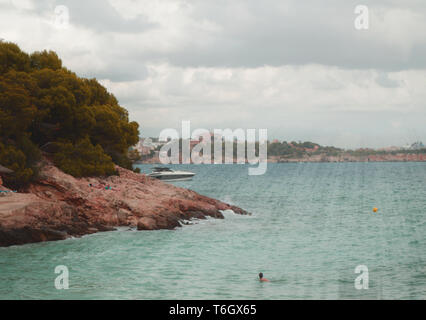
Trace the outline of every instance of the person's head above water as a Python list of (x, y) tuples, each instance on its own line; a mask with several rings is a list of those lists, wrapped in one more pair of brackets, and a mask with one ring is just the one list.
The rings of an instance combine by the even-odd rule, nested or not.
[(261, 271), (259, 274), (259, 281), (264, 282), (269, 282), (269, 280), (263, 277), (263, 273)]

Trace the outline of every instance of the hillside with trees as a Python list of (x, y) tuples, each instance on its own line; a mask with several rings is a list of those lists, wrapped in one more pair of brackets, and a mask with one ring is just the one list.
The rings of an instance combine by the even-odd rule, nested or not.
[(5, 179), (5, 184), (18, 189), (37, 177), (37, 165), (43, 152), (49, 155), (57, 166), (65, 172), (77, 177), (108, 175), (115, 174), (114, 163), (126, 168), (131, 168), (131, 162), (127, 155), (128, 148), (137, 143), (139, 134), (137, 122), (130, 122), (127, 110), (120, 106), (114, 95), (110, 93), (95, 79), (87, 79), (79, 77), (73, 72), (64, 67), (58, 55), (52, 51), (45, 51), (28, 54), (22, 51), (16, 44), (0, 41), (0, 164), (13, 170), (14, 174)]

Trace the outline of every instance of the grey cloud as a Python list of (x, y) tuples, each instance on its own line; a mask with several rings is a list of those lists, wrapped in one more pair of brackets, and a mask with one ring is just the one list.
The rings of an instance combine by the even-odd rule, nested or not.
[(376, 82), (383, 87), (392, 88), (396, 88), (400, 86), (400, 82), (395, 80), (390, 79), (388, 74), (381, 72), (376, 78)]
[(154, 24), (147, 21), (145, 17), (141, 16), (131, 19), (124, 19), (107, 0), (56, 0), (51, 1), (47, 0), (42, 0), (36, 2), (35, 12), (36, 11), (42, 14), (48, 12), (53, 13), (54, 7), (61, 5), (66, 6), (69, 10), (70, 22), (75, 25), (93, 30), (99, 33), (112, 32), (133, 34), (143, 32), (154, 27)]
[[(291, 1), (281, 9), (276, 6), (282, 1), (246, 1), (231, 14), (227, 13), (227, 2), (214, 1), (201, 5), (196, 4), (196, 17), (213, 21), (222, 26), (223, 32), (216, 35), (215, 41), (208, 47), (197, 47), (196, 39), (181, 50), (170, 53), (169, 58), (173, 64), (189, 66), (200, 65), (212, 66), (255, 67), (265, 65), (300, 65), (310, 63), (333, 65), (345, 68), (376, 68), (388, 70), (397, 70), (426, 67), (426, 42), (416, 43), (410, 52), (402, 52), (397, 44), (391, 44), (377, 38), (373, 25), (367, 30), (359, 31), (354, 28), (354, 8), (360, 1), (303, 1)], [(380, 8), (379, 2), (363, 1), (370, 9), (370, 15)], [(238, 20), (239, 10), (247, 12), (248, 17)], [(383, 4), (386, 8), (392, 8), (386, 0)], [(413, 10), (420, 6), (417, 2), (413, 2)], [(406, 1), (403, 6), (410, 8), (410, 2)], [(422, 4), (423, 15), (426, 11), (426, 5)], [(192, 54), (188, 55), (188, 50), (191, 46)]]
[(133, 60), (125, 59), (122, 60), (118, 57), (112, 57), (106, 61), (106, 67), (101, 70), (94, 71), (90, 69), (84, 70), (84, 69), (79, 72), (79, 76), (90, 78), (105, 79), (113, 79), (118, 82), (125, 81), (131, 81), (140, 80), (145, 78), (147, 74), (147, 69), (145, 65)]
[[(271, 137), (289, 140), (311, 140), (326, 144), (344, 146), (382, 146), (424, 139), (426, 133), (424, 125), (426, 96), (424, 91), (426, 60), (426, 2), (418, 0), (397, 1), (393, 0), (361, 1), (370, 8), (370, 30), (359, 31), (354, 28), (354, 9), (360, 0), (290, 1), (220, 0), (208, 1), (194, 0), (146, 1), (146, 7), (130, 0), (114, 1), (114, 6), (107, 1), (36, 0), (34, 9), (16, 9), (0, 0), (0, 38), (16, 42), (27, 51), (50, 49), (57, 51), (65, 65), (82, 76), (99, 78), (129, 111), (132, 119), (140, 123), (143, 134), (156, 135), (164, 127), (178, 127), (181, 120), (191, 120), (195, 127), (237, 128), (242, 127), (268, 128)], [(67, 5), (70, 11), (71, 27), (66, 30), (57, 30), (48, 22), (56, 5)], [(407, 131), (417, 129), (416, 137), (407, 136)]]
[[(241, 0), (189, 1), (175, 14), (185, 20), (186, 24), (166, 26), (148, 21), (149, 11), (126, 20), (107, 0), (76, 1), (78, 0), (50, 1), (36, 1), (38, 12), (45, 12), (60, 4), (68, 6), (72, 24), (85, 28), (110, 41), (102, 41), (102, 55), (108, 58), (110, 47), (118, 45), (123, 46), (121, 56), (125, 59), (142, 62), (166, 61), (174, 65), (188, 67), (204, 66), (209, 67), (248, 67), (317, 64), (333, 66), (349, 69), (376, 69), (391, 71), (426, 68), (426, 36), (406, 40), (416, 32), (424, 32), (417, 25), (407, 26), (409, 18), (405, 17), (402, 25), (398, 25), (399, 16), (405, 14), (416, 14), (421, 21), (426, 21), (426, 3), (422, 1), (410, 0), (403, 2), (382, 0), (378, 1), (368, 0), (361, 2), (369, 7), (370, 15), (370, 29), (361, 31), (354, 28), (354, 8), (361, 3), (357, 0), (298, 1), (250, 0)], [(394, 14), (396, 20), (383, 25), (382, 14), (396, 9), (405, 10)], [(176, 41), (173, 45), (166, 48), (149, 44), (153, 37), (165, 43)], [(122, 39), (116, 39), (109, 37), (108, 33), (121, 34), (126, 37)], [(201, 26), (206, 22), (218, 27), (213, 29), (205, 29)], [(140, 49), (133, 44), (138, 41), (143, 41)], [(393, 30), (380, 30), (384, 27), (388, 27)], [(152, 35), (147, 37), (141, 38), (141, 35)], [(426, 22), (420, 25), (426, 28)]]
[[(266, 65), (278, 66), (283, 65), (300, 65), (314, 63), (341, 67), (351, 69), (363, 69), (374, 68), (391, 71), (422, 68), (426, 68), (426, 39), (412, 43), (408, 49), (393, 41), (385, 41), (371, 20), (370, 29), (361, 31), (354, 28), (354, 7), (360, 4), (358, 0), (340, 1), (260, 1), (225, 1), (190, 1), (193, 10), (189, 18), (200, 24), (206, 20), (219, 27), (220, 31), (206, 31), (193, 26), (184, 30), (190, 36), (177, 47), (166, 52), (155, 50), (129, 53), (143, 60), (167, 60), (172, 64), (181, 66), (236, 67), (256, 67)], [(370, 8), (370, 19), (384, 10), (396, 9), (400, 6), (393, 1), (363, 1)], [(405, 1), (403, 8), (418, 14), (426, 15), (426, 5), (416, 1)], [(395, 26), (402, 29), (401, 37), (403, 37), (405, 25)]]

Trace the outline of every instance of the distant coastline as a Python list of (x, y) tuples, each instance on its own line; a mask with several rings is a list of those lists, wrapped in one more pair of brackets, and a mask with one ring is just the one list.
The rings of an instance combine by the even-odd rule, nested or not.
[[(426, 149), (422, 142), (416, 142), (405, 147), (392, 147), (377, 149), (364, 148), (353, 150), (347, 150), (330, 146), (324, 146), (311, 142), (280, 142), (275, 140), (268, 143), (267, 159), (268, 163), (286, 163), (309, 162), (409, 162), (422, 162), (426, 161)], [(133, 155), (134, 164), (160, 164), (159, 153), (161, 148), (165, 143), (156, 142), (149, 145), (144, 144), (144, 140), (142, 138), (138, 145), (135, 146), (132, 151), (138, 154)], [(237, 149), (237, 143), (235, 142), (233, 148), (233, 159), (223, 157), (223, 163), (237, 163), (236, 151)], [(196, 145), (199, 141), (191, 141), (191, 148)], [(215, 142), (216, 141), (212, 141), (212, 149)], [(258, 150), (258, 144), (255, 149)]]
[[(406, 155), (389, 155), (383, 156), (353, 157), (347, 158), (343, 156), (334, 156), (322, 158), (314, 157), (290, 158), (282, 158), (274, 156), (268, 157), (267, 162), (270, 163), (330, 163), (357, 162), (426, 162), (426, 154), (421, 154), (417, 155), (413, 154)], [(156, 157), (135, 161), (134, 164), (161, 164), (160, 160)], [(238, 163), (235, 159), (232, 163)]]
[(391, 154), (379, 155), (357, 156), (344, 154), (337, 156), (312, 156), (297, 158), (282, 158), (274, 156), (270, 158), (268, 156), (268, 163), (279, 163), (302, 162), (335, 162), (333, 163), (342, 162), (422, 162), (426, 161), (426, 154)]

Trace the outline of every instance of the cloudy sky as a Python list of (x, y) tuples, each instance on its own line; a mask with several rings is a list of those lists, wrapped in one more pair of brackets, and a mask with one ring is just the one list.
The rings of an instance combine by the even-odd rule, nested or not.
[[(419, 140), (426, 142), (426, 2), (422, 0), (382, 0), (368, 1), (336, 0), (316, 1), (200, 0), (81, 0), (0, 0), (0, 38), (17, 43), (24, 50), (29, 52), (46, 49), (56, 50), (65, 65), (81, 76), (98, 78), (130, 112), (131, 119), (138, 122), (143, 136), (157, 136), (163, 128), (180, 128), (182, 120), (191, 120), (192, 129), (266, 128), (270, 139), (311, 141), (348, 148), (402, 145)], [(370, 28), (358, 30), (354, 26), (356, 5), (367, 5)]]

